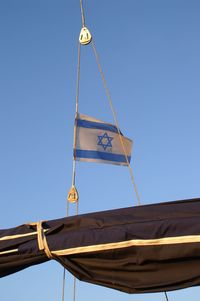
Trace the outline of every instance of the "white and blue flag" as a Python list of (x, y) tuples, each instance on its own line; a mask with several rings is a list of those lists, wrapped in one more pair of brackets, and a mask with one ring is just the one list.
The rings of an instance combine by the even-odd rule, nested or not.
[[(128, 165), (127, 160), (130, 162), (131, 156), (132, 142), (129, 138), (124, 137), (122, 133), (119, 136), (118, 130), (116, 126), (108, 123), (103, 122), (94, 118), (85, 115), (79, 114), (76, 121), (76, 139), (75, 143), (74, 156), (75, 160), (89, 162), (109, 163), (119, 165)], [(122, 142), (125, 148), (126, 156), (122, 146)]]

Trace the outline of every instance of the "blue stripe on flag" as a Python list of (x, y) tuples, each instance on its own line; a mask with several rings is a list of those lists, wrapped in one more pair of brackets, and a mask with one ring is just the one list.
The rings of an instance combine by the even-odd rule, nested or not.
[[(118, 133), (117, 127), (111, 124), (102, 123), (91, 121), (86, 120), (82, 119), (77, 119), (77, 126), (80, 127), (88, 128), (93, 129), (97, 129), (105, 131), (109, 131), (111, 132)], [(119, 133), (122, 135), (124, 135), (121, 132)]]
[[(77, 149), (75, 152), (76, 159), (77, 158), (92, 159), (96, 159), (108, 161), (122, 163), (127, 163), (126, 158), (124, 155), (109, 153), (97, 151), (87, 150), (83, 150)], [(131, 156), (128, 156), (128, 160), (130, 164)]]

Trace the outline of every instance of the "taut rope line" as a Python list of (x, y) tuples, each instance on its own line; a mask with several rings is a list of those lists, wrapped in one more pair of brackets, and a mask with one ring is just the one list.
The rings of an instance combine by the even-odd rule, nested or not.
[(116, 112), (113, 105), (111, 96), (109, 92), (107, 84), (100, 62), (99, 56), (96, 49), (94, 42), (94, 40), (92, 40), (92, 46), (95, 56), (97, 64), (102, 80), (105, 91), (108, 99), (109, 103), (113, 116), (114, 120), (118, 133), (120, 142), (124, 153), (129, 171), (131, 179), (137, 199), (138, 205), (141, 205), (140, 197), (138, 191), (135, 181), (133, 173), (133, 171), (129, 162), (128, 157), (124, 143), (120, 132), (119, 125), (117, 117)]

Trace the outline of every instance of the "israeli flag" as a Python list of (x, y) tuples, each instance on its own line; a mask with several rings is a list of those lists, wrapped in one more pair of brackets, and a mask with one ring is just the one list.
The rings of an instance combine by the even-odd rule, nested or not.
[[(91, 162), (108, 163), (127, 166), (127, 158), (129, 163), (131, 159), (132, 142), (129, 138), (124, 137), (122, 133), (119, 134), (116, 126), (109, 124), (88, 116), (80, 114), (79, 113), (76, 122), (76, 138), (74, 152), (74, 159), (80, 161)], [(122, 143), (125, 146), (123, 150)]]

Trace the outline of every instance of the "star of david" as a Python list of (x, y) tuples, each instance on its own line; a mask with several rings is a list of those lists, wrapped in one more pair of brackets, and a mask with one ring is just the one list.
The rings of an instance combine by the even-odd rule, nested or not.
[(98, 135), (98, 141), (97, 145), (102, 146), (105, 151), (108, 147), (112, 147), (112, 143), (111, 142), (113, 139), (113, 137), (108, 136), (108, 134), (106, 132), (102, 135)]

